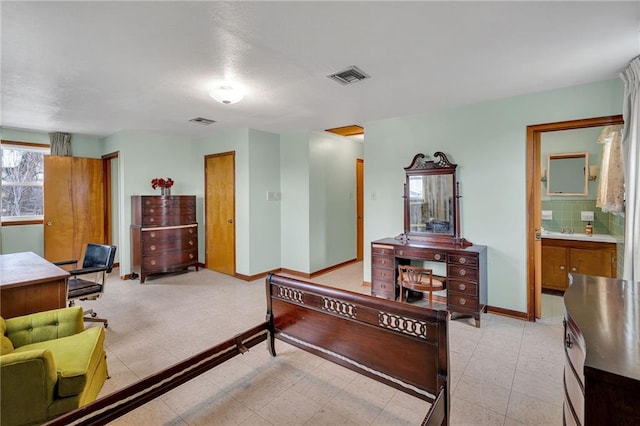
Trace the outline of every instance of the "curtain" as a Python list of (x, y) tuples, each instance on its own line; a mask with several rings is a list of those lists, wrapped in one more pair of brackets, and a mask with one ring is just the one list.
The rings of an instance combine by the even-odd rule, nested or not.
[(51, 155), (64, 156), (71, 156), (71, 134), (59, 132), (49, 134), (51, 150)]
[(624, 127), (622, 137), (622, 147), (624, 166), (626, 209), (625, 214), (625, 239), (623, 280), (640, 281), (640, 140), (640, 56), (632, 60), (629, 65), (619, 76), (624, 82), (623, 116), (624, 120)]
[(603, 212), (609, 212), (617, 214), (623, 213), (624, 209), (624, 174), (621, 141), (621, 134), (622, 126), (606, 126), (601, 133), (597, 141), (598, 144), (603, 144), (602, 155), (602, 159), (600, 169), (600, 176), (596, 201), (596, 207), (601, 208)]

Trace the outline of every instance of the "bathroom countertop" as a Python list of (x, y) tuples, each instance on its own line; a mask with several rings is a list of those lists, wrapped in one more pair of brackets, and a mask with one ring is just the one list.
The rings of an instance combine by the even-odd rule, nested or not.
[(610, 235), (606, 234), (594, 234), (590, 236), (583, 233), (566, 233), (547, 231), (543, 231), (541, 238), (562, 239), (566, 240), (589, 241), (597, 242), (616, 243), (617, 239)]

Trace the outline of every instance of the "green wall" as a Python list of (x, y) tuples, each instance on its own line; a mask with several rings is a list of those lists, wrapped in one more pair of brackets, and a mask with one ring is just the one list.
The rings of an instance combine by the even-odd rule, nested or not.
[(365, 247), (364, 278), (370, 282), (370, 241), (385, 237), (397, 235), (403, 231), (403, 196), (404, 169), (418, 151), (430, 155), (437, 151), (445, 152), (451, 161), (458, 164), (457, 177), (460, 182), (462, 235), (473, 243), (488, 246), (488, 304), (492, 306), (523, 312), (527, 310), (526, 253), (526, 129), (528, 125), (619, 114), (622, 109), (623, 84), (617, 79), (540, 93), (520, 96), (440, 111), (366, 123), (365, 128)]

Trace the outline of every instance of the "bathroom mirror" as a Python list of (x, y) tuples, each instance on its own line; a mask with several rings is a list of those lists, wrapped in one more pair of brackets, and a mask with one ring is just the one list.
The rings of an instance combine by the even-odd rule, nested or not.
[(404, 234), (405, 238), (441, 243), (472, 245), (460, 237), (458, 191), (458, 183), (456, 179), (456, 169), (457, 165), (450, 162), (444, 153), (437, 152), (433, 154), (436, 160), (428, 160), (424, 154), (417, 154), (410, 165), (405, 168), (406, 177), (404, 198), (405, 202)]
[(546, 179), (547, 189), (546, 194), (557, 196), (584, 196), (588, 195), (588, 177), (589, 155), (588, 152), (573, 153), (547, 154), (547, 174)]

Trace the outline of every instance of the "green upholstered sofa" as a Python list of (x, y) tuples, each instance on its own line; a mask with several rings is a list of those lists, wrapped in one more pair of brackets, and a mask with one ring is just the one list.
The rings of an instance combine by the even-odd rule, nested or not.
[(95, 400), (108, 375), (104, 343), (105, 333), (103, 327), (92, 327), (84, 330), (83, 310), (79, 306), (48, 311), (7, 319), (0, 318), (0, 422), (2, 426), (37, 424), (79, 407)]

